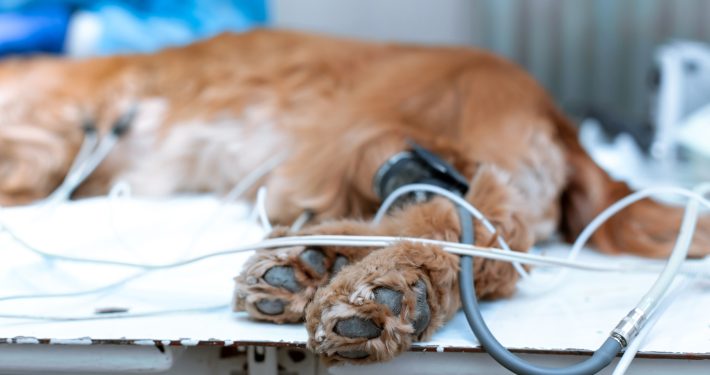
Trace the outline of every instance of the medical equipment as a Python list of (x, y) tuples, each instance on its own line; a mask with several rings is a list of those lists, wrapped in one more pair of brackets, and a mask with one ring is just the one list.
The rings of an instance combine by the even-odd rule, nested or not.
[[(269, 248), (302, 245), (338, 245), (372, 247), (384, 247), (400, 241), (409, 241), (427, 243), (441, 246), (445, 250), (456, 254), (468, 256), (478, 256), (495, 259), (538, 265), (548, 265), (552, 264), (591, 270), (624, 272), (641, 270), (646, 272), (658, 269), (654, 267), (627, 267), (622, 264), (616, 265), (600, 265), (580, 263), (568, 260), (552, 259), (531, 254), (520, 253), (494, 249), (488, 249), (460, 244), (413, 238), (385, 237), (375, 237), (353, 238), (349, 236), (307, 236), (292, 238), (286, 237), (266, 240), (259, 243), (201, 256), (167, 264), (157, 264), (153, 265), (127, 262), (120, 262), (72, 257), (49, 253), (26, 246), (37, 253), (48, 259), (72, 262), (92, 263), (137, 268), (143, 270), (139, 273), (171, 269), (212, 257), (220, 256), (262, 248)], [(626, 199), (622, 205), (618, 204), (611, 207), (599, 217), (608, 218), (614, 210), (618, 211), (624, 206), (649, 194), (648, 192), (639, 192), (631, 199)], [(696, 199), (704, 205), (710, 208), (710, 202), (703, 198), (698, 194), (686, 191), (680, 194)], [(29, 319), (33, 318), (40, 319), (66, 320), (71, 318), (61, 317), (39, 316), (33, 317), (28, 315), (23, 317)], [(585, 231), (593, 232), (594, 225), (599, 225), (603, 220), (595, 219)], [(135, 315), (128, 313), (111, 314), (111, 318), (129, 317)], [(470, 206), (466, 211), (477, 218), (475, 207)], [(406, 194), (408, 190), (404, 189), (399, 192), (395, 191), (391, 194), (395, 196), (392, 201), (396, 200), (396, 194)], [(622, 336), (627, 332), (621, 332), (618, 338), (629, 341), (632, 337)], [(430, 192), (440, 192), (434, 191), (437, 187), (429, 186)], [(424, 188), (409, 185), (408, 189)], [(684, 225), (686, 229), (684, 233), (688, 233), (688, 227)], [(33, 296), (26, 296), (22, 298), (30, 298)], [(22, 240), (16, 237), (17, 242)], [(91, 319), (99, 319), (98, 316)]]
[(118, 142), (121, 137), (126, 134), (132, 124), (136, 114), (136, 107), (132, 107), (129, 111), (120, 116), (113, 124), (109, 133), (99, 141), (96, 129), (93, 123), (87, 122), (82, 129), (84, 133), (84, 139), (79, 151), (64, 180), (60, 185), (46, 200), (50, 205), (68, 199), (72, 193), (98, 166), (108, 155)]
[(710, 46), (698, 42), (680, 41), (674, 41), (657, 49), (655, 55), (656, 74), (654, 78), (655, 90), (653, 97), (655, 104), (653, 116), (656, 129), (656, 134), (651, 149), (651, 154), (658, 159), (671, 164), (675, 161), (683, 141), (680, 137), (684, 127), (684, 120), (690, 115), (710, 103)]

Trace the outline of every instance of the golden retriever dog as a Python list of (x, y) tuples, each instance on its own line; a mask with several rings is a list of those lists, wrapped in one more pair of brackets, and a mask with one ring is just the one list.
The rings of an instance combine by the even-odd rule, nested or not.
[[(135, 107), (135, 122), (106, 160), (79, 188), (74, 196), (105, 194), (118, 179), (128, 181), (137, 195), (166, 195), (181, 192), (226, 192), (258, 166), (283, 153), (285, 159), (259, 181), (268, 188), (267, 217), (281, 225), (289, 225), (306, 210), (314, 213), (311, 222), (296, 233), (278, 226), (270, 236), (333, 234), (406, 236), (458, 241), (461, 230), (455, 206), (442, 196), (399, 206), (376, 225), (370, 221), (383, 199), (372, 186), (378, 170), (394, 156), (418, 144), (455, 167), (471, 186), (463, 197), (485, 215), (514, 250), (525, 251), (558, 230), (571, 240), (599, 212), (631, 191), (624, 183), (614, 181), (590, 159), (578, 142), (576, 130), (532, 78), (515, 65), (491, 54), (468, 48), (445, 48), (369, 43), (281, 31), (260, 30), (238, 35), (226, 34), (192, 45), (151, 54), (73, 60), (46, 58), (6, 61), (0, 64), (0, 205), (18, 205), (46, 197), (60, 184), (83, 142), (82, 123), (93, 120), (101, 133), (107, 133), (115, 119)], [(400, 243), (387, 248), (293, 247), (255, 252), (236, 279), (235, 308), (257, 319), (279, 323), (305, 321), (309, 336), (308, 346), (330, 363), (383, 361), (407, 349), (413, 341), (426, 340), (459, 309), (458, 257), (431, 245)], [(662, 257), (670, 253), (683, 211), (645, 199), (617, 215), (593, 235), (593, 245), (602, 252)], [(480, 298), (500, 298), (513, 294), (518, 275), (508, 262), (475, 259), (476, 289)], [(703, 256), (710, 252), (710, 220), (703, 216), (690, 255)], [(494, 236), (475, 221), (476, 245), (492, 246)]]

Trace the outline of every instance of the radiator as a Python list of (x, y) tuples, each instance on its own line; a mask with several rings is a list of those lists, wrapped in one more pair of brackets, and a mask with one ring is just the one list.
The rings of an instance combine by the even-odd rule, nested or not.
[(653, 66), (654, 48), (673, 39), (686, 39), (710, 42), (710, 1), (702, 0), (474, 0), (473, 5), (473, 44), (495, 51), (516, 61), (537, 77), (568, 111), (580, 113), (592, 109), (598, 109), (629, 120), (642, 121), (649, 118), (649, 83)]

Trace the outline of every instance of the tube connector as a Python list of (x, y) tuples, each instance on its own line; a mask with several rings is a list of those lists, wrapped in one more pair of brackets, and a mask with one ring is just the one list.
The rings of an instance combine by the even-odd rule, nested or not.
[(635, 308), (626, 315), (612, 331), (610, 335), (613, 339), (617, 340), (622, 346), (624, 349), (629, 343), (629, 342), (635, 338), (645, 323), (647, 318), (646, 313), (642, 310), (638, 308)]

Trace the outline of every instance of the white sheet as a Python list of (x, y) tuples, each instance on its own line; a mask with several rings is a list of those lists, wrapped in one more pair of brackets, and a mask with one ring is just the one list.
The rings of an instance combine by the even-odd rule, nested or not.
[[(260, 227), (248, 220), (249, 208), (239, 203), (220, 208), (219, 201), (209, 196), (186, 196), (162, 200), (122, 198), (115, 199), (99, 198), (79, 201), (61, 206), (50, 212), (39, 206), (5, 209), (0, 212), (1, 218), (20, 237), (45, 251), (88, 257), (144, 262), (163, 263), (216, 251), (256, 241), (263, 235)], [(555, 351), (596, 349), (616, 324), (641, 297), (656, 276), (651, 274), (605, 274), (574, 272), (561, 286), (547, 293), (518, 292), (512, 299), (483, 304), (484, 314), (492, 330), (504, 344), (512, 348)], [(41, 342), (87, 344), (104, 340), (153, 345), (157, 341), (194, 345), (205, 341), (285, 343), (305, 343), (307, 335), (302, 325), (278, 325), (254, 322), (224, 307), (206, 311), (137, 318), (62, 322), (0, 318), (0, 337), (10, 342), (27, 343)], [(95, 315), (94, 310), (104, 308), (126, 308), (135, 313), (225, 305), (230, 303), (234, 278), (249, 253), (215, 258), (177, 269), (156, 272), (107, 293), (82, 297), (33, 300), (0, 301), (0, 314), (24, 314), (62, 317)], [(88, 289), (107, 284), (137, 271), (115, 267), (48, 262), (22, 248), (5, 233), (0, 233), (0, 297), (19, 294), (64, 292)], [(680, 353), (710, 356), (710, 282), (695, 281), (681, 294), (642, 347), (643, 352)], [(461, 313), (436, 334), (431, 342), (416, 344), (438, 350), (472, 349), (478, 346)], [(616, 262), (620, 259), (587, 251), (582, 254), (583, 260)], [(563, 256), (567, 245), (550, 245), (542, 248), (547, 253)], [(551, 271), (538, 270), (533, 274), (541, 278)]]

